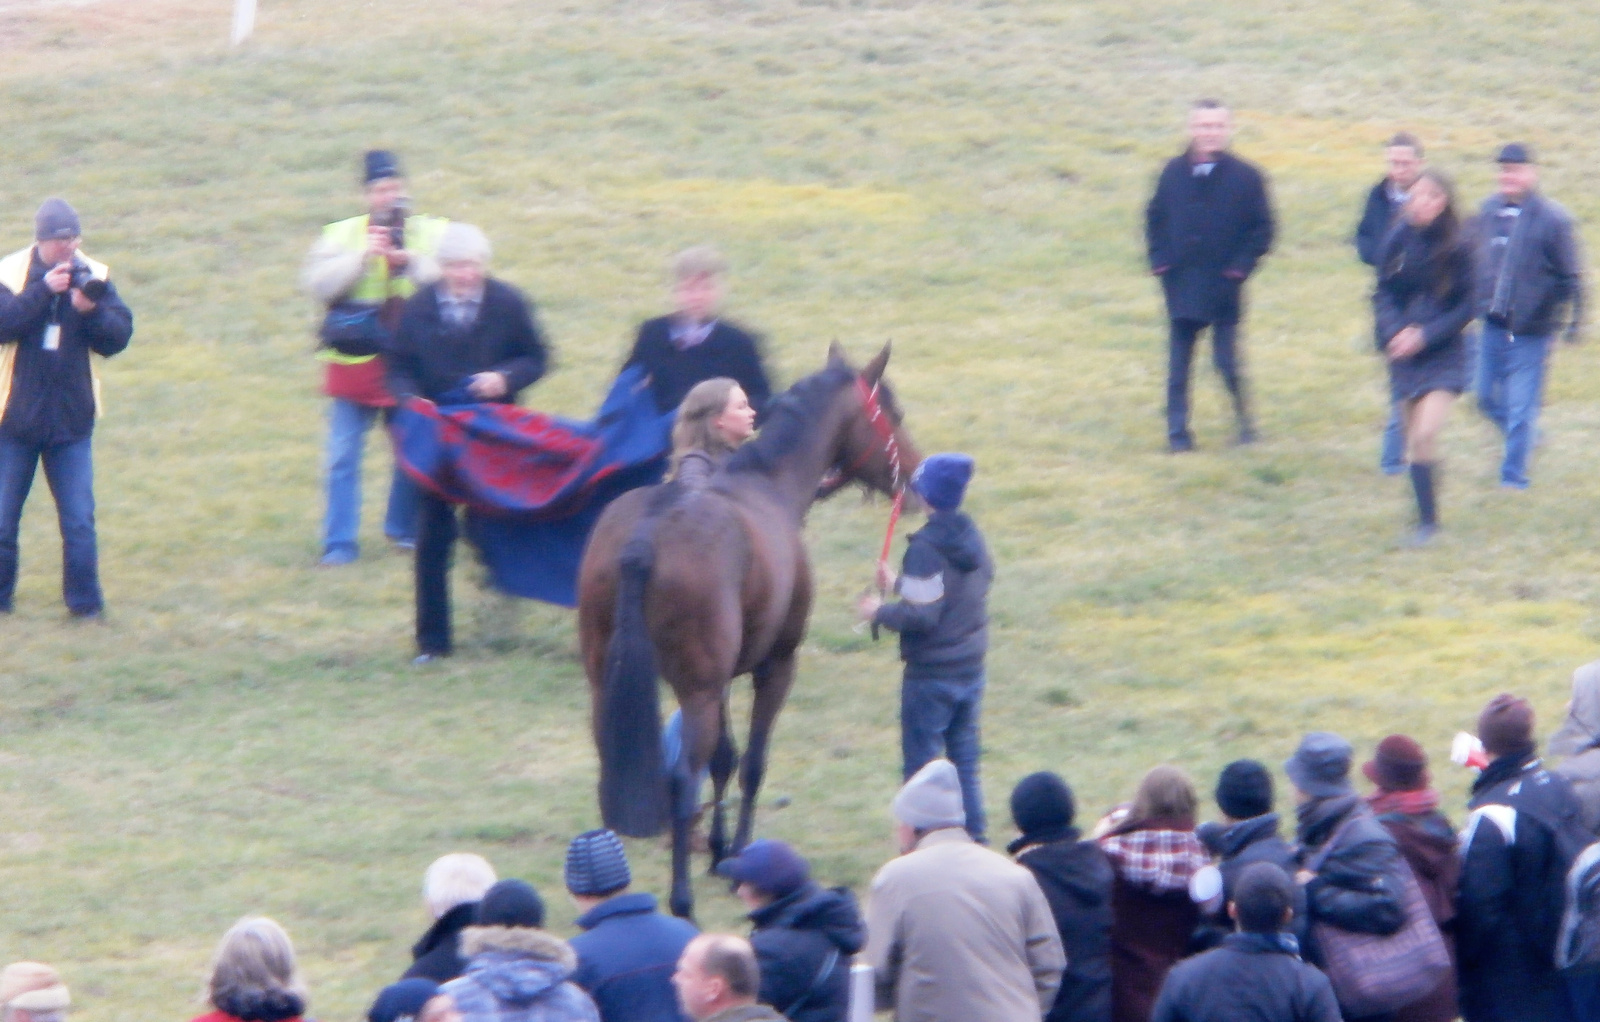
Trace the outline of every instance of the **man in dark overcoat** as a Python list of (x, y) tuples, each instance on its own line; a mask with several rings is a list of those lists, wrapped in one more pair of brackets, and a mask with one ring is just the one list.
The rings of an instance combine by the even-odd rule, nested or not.
[[(488, 275), (491, 245), (478, 227), (452, 222), (445, 230), (436, 249), (443, 279), (408, 298), (392, 346), (386, 353), (388, 390), (402, 403), (417, 396), (443, 404), (482, 402), (515, 403), (519, 392), (544, 376), (548, 352), (529, 301), (515, 288)], [(441, 496), (421, 494), (415, 564), (417, 664), (423, 664), (452, 652), (451, 605), (448, 579), (458, 528), (456, 508)]]
[(1216, 100), (1201, 100), (1190, 111), (1188, 121), (1189, 147), (1165, 166), (1147, 210), (1146, 233), (1150, 270), (1161, 279), (1170, 323), (1167, 411), (1169, 450), (1176, 454), (1194, 449), (1189, 427), (1189, 377), (1193, 353), (1200, 331), (1211, 327), (1214, 363), (1232, 398), (1240, 444), (1256, 440), (1237, 343), (1243, 286), (1273, 242), (1274, 222), (1262, 172), (1227, 151), (1233, 129), (1229, 110)]

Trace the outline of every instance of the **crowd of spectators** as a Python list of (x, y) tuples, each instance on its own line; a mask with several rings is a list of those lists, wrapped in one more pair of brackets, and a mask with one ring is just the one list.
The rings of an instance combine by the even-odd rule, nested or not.
[[(459, 852), (437, 859), (424, 874), (423, 901), (434, 923), (416, 944), (402, 978), (376, 995), (367, 1022), (844, 1022), (884, 1008), (902, 1022), (1226, 1022), (1230, 1020), (1438, 1022), (1556, 1022), (1597, 1018), (1596, 957), (1584, 942), (1600, 921), (1585, 891), (1597, 885), (1594, 822), (1600, 819), (1600, 663), (1576, 671), (1567, 718), (1549, 744), (1562, 763), (1548, 768), (1536, 749), (1534, 711), (1525, 699), (1501, 694), (1485, 707), (1463, 757), (1477, 772), (1459, 831), (1446, 816), (1423, 747), (1408, 735), (1387, 736), (1358, 769), (1351, 743), (1328, 731), (1306, 734), (1282, 767), (1292, 786), (1293, 819), (1279, 814), (1272, 772), (1253, 759), (1227, 764), (1213, 788), (1218, 820), (1200, 823), (1201, 801), (1190, 776), (1171, 764), (1150, 769), (1129, 800), (1081, 831), (1072, 788), (1054, 772), (1036, 772), (1017, 783), (1009, 803), (1018, 837), (1001, 854), (969, 833), (961, 780), (952, 762), (935, 758), (906, 782), (891, 804), (900, 854), (877, 871), (863, 912), (850, 889), (820, 884), (804, 856), (785, 842), (759, 839), (717, 867), (749, 911), (751, 935), (701, 934), (691, 922), (662, 914), (653, 894), (635, 890), (624, 844), (608, 830), (589, 831), (571, 840), (563, 870), (581, 934), (566, 941), (545, 929), (546, 903), (525, 880), (501, 879), (481, 856)], [(247, 916), (226, 932), (213, 958), (202, 1022), (298, 1022), (309, 1004), (288, 934), (272, 919)], [(21, 961), (0, 972), (0, 1022), (64, 1022), (72, 998), (55, 968)], [(875, 991), (865, 1006), (854, 975), (870, 966)]]

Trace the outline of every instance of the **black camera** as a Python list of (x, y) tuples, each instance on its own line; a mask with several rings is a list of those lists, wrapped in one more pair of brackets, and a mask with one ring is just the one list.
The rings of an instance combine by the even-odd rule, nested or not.
[(405, 222), (411, 211), (410, 201), (408, 197), (403, 196), (395, 201), (383, 223), (377, 226), (386, 226), (390, 233), (390, 239), (392, 248), (397, 251), (403, 251), (405, 247)]
[(97, 302), (103, 298), (107, 291), (107, 282), (95, 277), (91, 268), (82, 260), (74, 258), (71, 269), (70, 287), (78, 290), (90, 301)]

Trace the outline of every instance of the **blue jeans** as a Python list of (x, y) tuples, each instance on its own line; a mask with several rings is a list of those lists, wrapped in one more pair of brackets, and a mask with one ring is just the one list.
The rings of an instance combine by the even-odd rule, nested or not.
[(1501, 469), (1501, 485), (1522, 489), (1528, 487), (1527, 462), (1536, 439), (1549, 342), (1549, 336), (1513, 335), (1501, 327), (1485, 323), (1481, 331), (1476, 374), (1476, 391), (1479, 408), (1497, 427), (1505, 437), (1505, 451)]
[[(329, 412), (329, 434), (326, 452), (327, 505), (323, 531), (323, 554), (353, 560), (359, 553), (359, 532), (361, 508), (361, 466), (366, 435), (375, 420), (385, 410), (334, 397)], [(393, 541), (415, 542), (419, 494), (417, 486), (396, 466), (390, 488), (384, 530), (386, 536)]]
[(1400, 405), (1392, 402), (1389, 417), (1383, 435), (1380, 456), (1380, 468), (1386, 475), (1399, 475), (1405, 469), (1405, 440), (1403, 419)]
[(955, 765), (961, 785), (967, 830), (976, 839), (983, 839), (987, 830), (979, 772), (981, 703), (986, 681), (983, 672), (966, 679), (918, 679), (908, 670), (902, 684), (901, 714), (903, 774), (908, 779), (930, 761), (944, 755)]
[(56, 504), (63, 549), (63, 592), (66, 605), (73, 614), (92, 614), (103, 610), (103, 600), (98, 578), (97, 537), (95, 528), (91, 439), (51, 446), (0, 438), (0, 609), (11, 610), (19, 565), (18, 533), (21, 515), (39, 464), (42, 460), (46, 479)]

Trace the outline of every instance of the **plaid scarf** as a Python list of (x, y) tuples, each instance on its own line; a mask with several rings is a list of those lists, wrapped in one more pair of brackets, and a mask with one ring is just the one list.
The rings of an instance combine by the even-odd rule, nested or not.
[(1374, 814), (1379, 816), (1395, 813), (1406, 815), (1420, 815), (1437, 810), (1440, 804), (1441, 798), (1438, 791), (1431, 789), (1426, 789), (1403, 791), (1378, 791), (1368, 797), (1368, 801)]
[(1196, 871), (1210, 862), (1193, 830), (1143, 829), (1111, 834), (1101, 840), (1102, 847), (1124, 881), (1131, 885), (1159, 894), (1187, 889), (1190, 879)]

